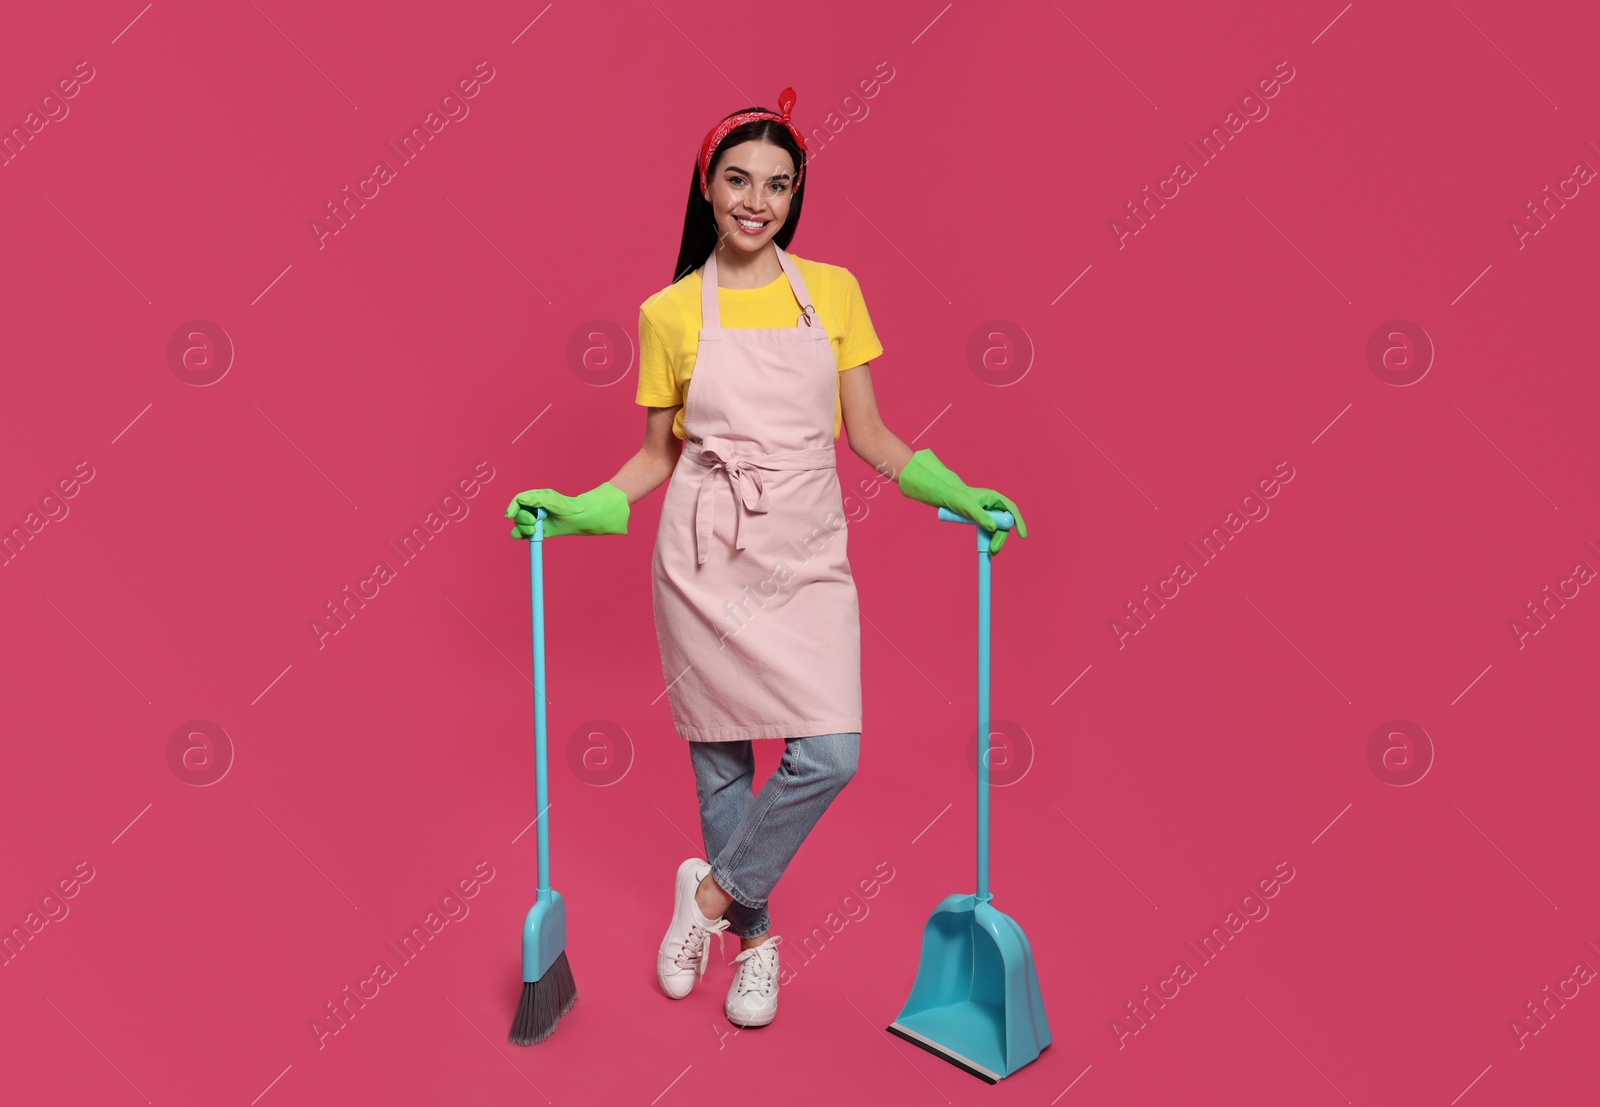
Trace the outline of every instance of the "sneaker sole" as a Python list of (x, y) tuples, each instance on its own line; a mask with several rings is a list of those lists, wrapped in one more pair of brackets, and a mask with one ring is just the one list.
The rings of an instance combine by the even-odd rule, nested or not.
[(730, 1022), (734, 1025), (743, 1028), (759, 1028), (770, 1024), (775, 1019), (776, 1009), (772, 1014), (760, 1021), (741, 1021), (735, 1018), (731, 1015), (727, 1015)]
[(658, 972), (658, 983), (664, 995), (670, 999), (679, 1000), (688, 998), (693, 992), (695, 984), (691, 983), (688, 990), (680, 994), (669, 990), (666, 983), (663, 981)]

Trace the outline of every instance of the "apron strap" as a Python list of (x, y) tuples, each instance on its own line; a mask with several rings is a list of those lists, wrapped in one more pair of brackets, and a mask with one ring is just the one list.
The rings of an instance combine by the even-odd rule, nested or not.
[[(710, 329), (721, 329), (720, 307), (717, 295), (717, 272), (716, 251), (714, 247), (701, 268), (701, 285), (702, 327)], [(810, 299), (809, 292), (803, 278), (787, 253), (774, 245), (781, 266), (797, 302), (803, 308), (795, 327), (816, 325), (818, 318)]]

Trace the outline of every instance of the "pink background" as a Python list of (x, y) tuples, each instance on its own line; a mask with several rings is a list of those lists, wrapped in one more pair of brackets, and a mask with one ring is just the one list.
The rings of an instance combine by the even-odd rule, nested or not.
[[(1599, 157), (1592, 5), (1372, 5), (809, 4), (802, 10), (682, 4), (329, 5), (13, 5), (0, 22), (0, 126), (17, 127), (82, 59), (95, 75), (0, 173), (5, 263), (0, 525), (56, 514), (0, 568), (6, 716), (0, 926), (48, 921), (0, 969), (5, 1101), (100, 1104), (667, 1103), (1510, 1104), (1591, 1100), (1600, 1001), (1573, 968), (1600, 965), (1592, 693), (1600, 608), (1573, 568), (1600, 565), (1594, 438), (1594, 256), (1600, 213), (1593, 180), (1520, 244), (1511, 220)], [(636, 506), (628, 536), (548, 545), (554, 884), (568, 900), (579, 1003), (548, 1042), (525, 1051), (504, 1042), (519, 988), (519, 930), (536, 884), (526, 557), (500, 513), (521, 488), (581, 491), (609, 477), (641, 440), (633, 352), (638, 304), (671, 277), (693, 148), (713, 121), (793, 84), (800, 124), (819, 129), (795, 253), (855, 272), (887, 352), (871, 369), (891, 428), (1020, 503), (1033, 532), (995, 560), (994, 715), (1007, 726), (993, 821), (995, 902), (1030, 935), (1055, 1040), (1038, 1061), (993, 1089), (883, 1032), (909, 993), (927, 912), (973, 882), (971, 537), (895, 493), (853, 500), (850, 552), (862, 597), (865, 716), (861, 770), (801, 851), (771, 903), (791, 977), (772, 1027), (733, 1035), (720, 1010), (731, 972), (718, 958), (690, 1000), (666, 1001), (651, 974), (677, 862), (700, 848), (691, 770), (663, 694), (647, 574), (661, 494)], [(308, 225), (483, 60), (495, 75), (420, 155), (320, 248)], [(321, 649), (308, 624), (480, 465), (493, 478)], [(235, 348), (227, 373), (203, 388), (178, 377), (167, 350), (198, 319)], [(1295, 875), (1207, 966), (1188, 951), (1282, 861)], [(1435, 348), (1425, 376), (1400, 387), (1369, 364), (1368, 341), (1408, 330)], [(397, 976), (320, 1046), (309, 1022), (383, 958)], [(1110, 622), (1185, 559), (1197, 573), (1140, 632), (1119, 642)], [(1111, 222), (1183, 158), (1196, 175), (1120, 246)], [(1124, 1009), (1184, 958), (1196, 975), (1140, 1029)], [(1262, 511), (1205, 566), (1185, 547), (1238, 511)], [(434, 911), (457, 915), (405, 966), (386, 947)], [(1262, 111), (1207, 164), (1188, 148), (1235, 110)], [(1510, 621), (1568, 578), (1566, 606), (1519, 643)], [(1548, 987), (1578, 994), (1520, 1041), (1511, 1020)], [(214, 780), (179, 756), (196, 719), (218, 728)], [(1282, 461), (1295, 475), (1270, 501), (1243, 500)], [(1268, 101), (1245, 100), (1281, 61), (1294, 76)], [(94, 476), (69, 500), (47, 498), (81, 461)], [(1431, 744), (1381, 754), (1407, 728)], [(870, 471), (841, 448), (847, 487)], [(93, 878), (52, 899), (77, 864)]]

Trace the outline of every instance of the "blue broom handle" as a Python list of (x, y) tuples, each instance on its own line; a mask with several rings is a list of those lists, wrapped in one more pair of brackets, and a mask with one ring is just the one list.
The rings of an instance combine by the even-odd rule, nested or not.
[(530, 553), (530, 577), (536, 744), (536, 783), (538, 870), (538, 901), (548, 900), (550, 891), (548, 820), (546, 726), (546, 692), (543, 583), (542, 564), (543, 519), (547, 516), (546, 509), (537, 507), (535, 532), (528, 542)]
[[(990, 535), (968, 518), (941, 507), (938, 512), (939, 520), (973, 525), (976, 531), (978, 558), (978, 676), (977, 699), (978, 768), (977, 817), (977, 875), (976, 900), (986, 902), (992, 899), (988, 886), (990, 771), (989, 756), (990, 717), (991, 592), (991, 556), (989, 552)], [(989, 511), (996, 528), (1009, 530), (1014, 524), (1012, 514), (1004, 511)]]

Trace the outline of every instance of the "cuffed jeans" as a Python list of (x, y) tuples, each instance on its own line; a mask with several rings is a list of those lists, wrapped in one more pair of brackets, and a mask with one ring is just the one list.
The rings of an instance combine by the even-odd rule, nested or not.
[(742, 938), (759, 938), (770, 929), (766, 904), (774, 887), (814, 824), (857, 770), (860, 734), (852, 732), (788, 738), (782, 760), (758, 794), (752, 795), (754, 758), (751, 740), (688, 742), (695, 775), (706, 854), (714, 880), (734, 899), (725, 913), (730, 933)]

